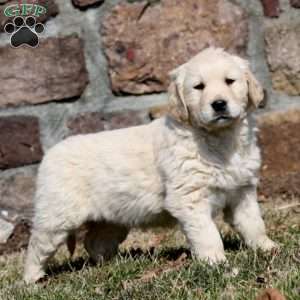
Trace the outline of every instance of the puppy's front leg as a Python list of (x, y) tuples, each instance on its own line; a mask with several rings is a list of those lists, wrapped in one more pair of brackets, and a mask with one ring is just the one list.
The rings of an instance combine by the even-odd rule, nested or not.
[(166, 201), (168, 211), (178, 220), (189, 243), (193, 254), (198, 259), (207, 261), (212, 264), (226, 261), (223, 244), (218, 230), (212, 218), (211, 208), (209, 202), (201, 198), (199, 191), (195, 191), (187, 195), (181, 196), (176, 193), (170, 193)]
[(259, 248), (265, 251), (271, 250), (272, 248), (276, 248), (279, 246), (269, 238), (266, 233), (264, 222), (261, 215), (260, 209), (258, 204), (257, 199), (256, 187), (248, 187), (243, 189), (239, 195), (239, 198), (235, 199), (230, 205), (229, 209), (225, 215), (238, 232), (242, 235), (247, 245), (254, 249)]

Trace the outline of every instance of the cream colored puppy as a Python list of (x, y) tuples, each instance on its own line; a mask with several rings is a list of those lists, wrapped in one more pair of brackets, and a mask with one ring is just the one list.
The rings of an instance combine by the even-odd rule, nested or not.
[(44, 275), (44, 269), (48, 260), (62, 243), (83, 224), (89, 224), (89, 230), (86, 237), (85, 246), (91, 257), (98, 261), (109, 257), (117, 251), (119, 243), (125, 239), (130, 228), (138, 226), (151, 226), (171, 217), (179, 222), (196, 258), (215, 263), (225, 261), (223, 244), (213, 217), (219, 209), (224, 210), (227, 219), (241, 235), (250, 247), (268, 250), (276, 246), (267, 236), (257, 201), (256, 189), (260, 164), (260, 153), (256, 144), (255, 131), (249, 117), (249, 112), (259, 104), (263, 98), (262, 89), (250, 71), (247, 62), (220, 49), (208, 48), (171, 73), (171, 81), (169, 92), (172, 110), (169, 116), (157, 120), (147, 125), (101, 133), (75, 136), (67, 139), (57, 145), (48, 152), (41, 163), (37, 183), (34, 220), (25, 269), (25, 282), (35, 282)]

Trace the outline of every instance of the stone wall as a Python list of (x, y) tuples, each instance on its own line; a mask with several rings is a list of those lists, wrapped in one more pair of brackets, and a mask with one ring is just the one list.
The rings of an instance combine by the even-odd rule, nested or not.
[[(295, 146), (300, 145), (298, 136), (299, 120), (296, 107), (300, 107), (300, 1), (244, 0), (151, 0), (145, 1), (119, 0), (61, 0), (37, 1), (48, 6), (48, 13), (37, 21), (45, 23), (45, 30), (42, 34), (39, 46), (34, 49), (23, 47), (14, 50), (9, 44), (9, 37), (3, 30), (6, 20), (2, 13), (4, 5), (18, 1), (2, 0), (0, 4), (0, 85), (0, 209), (3, 218), (14, 219), (20, 215), (30, 217), (35, 178), (38, 164), (46, 150), (69, 135), (117, 128), (150, 122), (149, 112), (154, 108), (154, 116), (167, 102), (166, 88), (168, 84), (168, 71), (187, 60), (203, 48), (211, 45), (219, 46), (248, 58), (254, 72), (265, 87), (268, 97), (268, 106), (257, 114), (262, 128), (260, 137), (263, 147), (264, 165), (261, 195), (267, 197), (288, 191), (292, 194), (299, 193), (300, 151)], [(280, 128), (284, 128), (286, 143), (281, 142)], [(274, 166), (280, 160), (282, 168)], [(293, 187), (288, 186), (293, 181)]]

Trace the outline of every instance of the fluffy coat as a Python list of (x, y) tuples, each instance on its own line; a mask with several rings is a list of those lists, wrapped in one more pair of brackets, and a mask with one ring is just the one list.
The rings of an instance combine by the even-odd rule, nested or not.
[[(106, 132), (70, 137), (49, 150), (42, 162), (39, 169), (32, 234), (28, 250), (25, 271), (25, 282), (34, 282), (44, 276), (44, 271), (48, 260), (62, 243), (82, 225), (86, 223), (89, 229), (85, 241), (86, 248), (92, 258), (97, 261), (109, 258), (116, 253), (119, 243), (125, 239), (130, 228), (140, 226), (144, 227), (167, 223), (172, 219), (178, 221), (190, 245), (195, 258), (206, 260), (211, 263), (226, 261), (222, 240), (213, 219), (218, 211), (224, 210), (227, 221), (234, 226), (250, 247), (268, 250), (277, 245), (267, 237), (257, 201), (256, 189), (260, 164), (260, 153), (256, 144), (255, 129), (249, 113), (262, 101), (262, 89), (250, 71), (247, 62), (220, 49), (208, 48), (188, 62), (172, 72), (169, 94), (172, 109), (169, 115), (146, 125)], [(222, 98), (227, 104), (226, 114), (221, 114), (212, 108), (213, 103)]]

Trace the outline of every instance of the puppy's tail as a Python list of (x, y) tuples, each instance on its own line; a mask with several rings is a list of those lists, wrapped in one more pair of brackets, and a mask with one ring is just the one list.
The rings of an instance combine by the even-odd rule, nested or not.
[(67, 247), (71, 257), (72, 257), (75, 251), (76, 247), (76, 235), (75, 233), (71, 233), (71, 235), (70, 233), (67, 239)]

